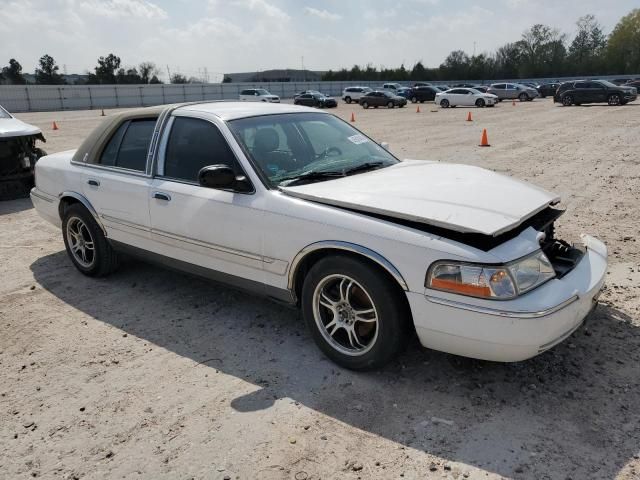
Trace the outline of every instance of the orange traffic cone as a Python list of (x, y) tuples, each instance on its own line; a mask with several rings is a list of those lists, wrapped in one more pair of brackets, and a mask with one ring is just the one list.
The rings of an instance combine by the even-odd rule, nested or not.
[(516, 104), (515, 100), (512, 100), (512, 106), (516, 106)]
[(105, 116), (104, 109), (101, 109), (101, 116)]
[(472, 121), (472, 117), (471, 112), (468, 112), (467, 118), (466, 120), (467, 122), (471, 122)]
[(485, 129), (483, 129), (481, 140), (481, 142), (479, 146), (484, 147), (488, 147), (491, 145), (488, 143), (487, 130)]
[(55, 121), (54, 120), (52, 128), (53, 130), (57, 130), (59, 129)]
[(353, 123), (355, 123), (356, 119), (355, 121), (355, 116), (353, 112), (352, 112), (350, 121)]
[(416, 113), (421, 113), (419, 105), (418, 104), (416, 111)]

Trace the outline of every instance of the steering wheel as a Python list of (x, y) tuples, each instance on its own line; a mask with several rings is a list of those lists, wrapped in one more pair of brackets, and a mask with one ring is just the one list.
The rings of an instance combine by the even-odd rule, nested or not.
[(324, 150), (324, 151), (317, 155), (316, 159), (321, 159), (325, 158), (329, 156), (338, 156), (342, 155), (342, 151), (337, 147), (336, 146), (332, 146)]

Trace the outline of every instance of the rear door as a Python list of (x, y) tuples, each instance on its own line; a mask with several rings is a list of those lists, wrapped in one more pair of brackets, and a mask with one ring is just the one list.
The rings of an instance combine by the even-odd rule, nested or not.
[(118, 241), (143, 248), (148, 244), (150, 221), (149, 215), (148, 194), (151, 182), (150, 169), (147, 162), (149, 148), (157, 118), (143, 118), (124, 121), (114, 132), (97, 158), (95, 164), (88, 165), (84, 174), (84, 194), (96, 211), (107, 231), (107, 236)]
[(492, 93), (498, 96), (499, 99), (504, 99), (506, 95), (506, 84), (502, 83), (503, 84), (496, 84), (491, 87), (492, 89)]
[(594, 102), (607, 102), (607, 91), (604, 85), (598, 82), (593, 81), (589, 82), (590, 95)]
[(577, 82), (574, 84), (573, 93), (574, 103), (580, 103), (591, 102), (591, 93), (588, 88), (589, 82)]

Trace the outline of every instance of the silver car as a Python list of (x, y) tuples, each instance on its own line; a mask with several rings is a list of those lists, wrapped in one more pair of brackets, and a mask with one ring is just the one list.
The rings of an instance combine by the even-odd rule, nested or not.
[(534, 88), (522, 84), (514, 83), (494, 83), (487, 89), (487, 93), (496, 95), (501, 102), (504, 99), (518, 99), (521, 101), (530, 101), (539, 96), (538, 91)]

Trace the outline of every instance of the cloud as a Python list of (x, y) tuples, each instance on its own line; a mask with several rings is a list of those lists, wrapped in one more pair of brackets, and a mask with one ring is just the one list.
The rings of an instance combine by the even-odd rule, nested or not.
[(288, 14), (278, 7), (264, 0), (234, 0), (232, 5), (244, 8), (250, 11), (265, 15), (272, 18), (287, 21), (291, 18)]
[(168, 13), (163, 9), (151, 1), (145, 0), (80, 0), (78, 7), (88, 13), (95, 15), (111, 18), (151, 19), (168, 19)]
[(334, 21), (339, 20), (343, 17), (338, 14), (330, 12), (326, 10), (320, 10), (315, 8), (309, 7), (305, 7), (304, 11), (309, 15), (317, 17), (326, 20)]

